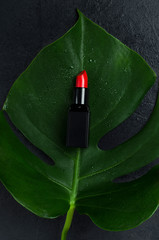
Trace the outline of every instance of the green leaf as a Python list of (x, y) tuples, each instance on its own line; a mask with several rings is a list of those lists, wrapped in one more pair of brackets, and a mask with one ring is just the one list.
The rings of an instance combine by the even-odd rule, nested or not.
[(31, 211), (40, 216), (50, 218), (58, 216), (65, 213), (69, 206), (69, 189), (53, 180), (49, 174), (49, 166), (32, 154), (17, 138), (11, 129), (6, 120), (3, 112), (0, 112), (0, 131), (1, 135), (0, 142), (0, 177), (3, 183), (17, 201)]
[[(129, 183), (112, 183), (115, 178), (134, 171), (148, 164), (159, 156), (159, 99), (149, 121), (141, 131), (131, 139), (111, 150), (104, 151), (98, 148), (98, 142), (103, 135), (118, 125), (132, 114), (155, 81), (156, 76), (144, 59), (91, 21), (79, 11), (79, 18), (76, 24), (60, 39), (46, 47), (39, 53), (26, 70), (19, 77), (13, 85), (6, 100), (0, 115), (0, 179), (16, 200), (29, 210), (42, 217), (53, 218), (67, 213), (67, 216), (61, 239), (65, 239), (72, 220), (74, 209), (81, 213), (89, 215), (93, 222), (101, 228), (109, 230), (122, 230), (132, 228), (141, 223), (151, 216), (158, 206), (159, 197), (158, 178), (158, 166), (154, 168), (146, 175), (139, 179)], [(67, 148), (65, 142), (67, 115), (67, 110), (72, 101), (72, 93), (75, 77), (83, 68), (88, 72), (90, 93), (89, 102), (91, 114), (89, 147), (85, 149)], [(2, 111), (6, 111), (14, 125), (37, 147), (44, 152), (54, 161), (55, 165), (51, 166), (36, 157), (19, 141), (10, 128)]]

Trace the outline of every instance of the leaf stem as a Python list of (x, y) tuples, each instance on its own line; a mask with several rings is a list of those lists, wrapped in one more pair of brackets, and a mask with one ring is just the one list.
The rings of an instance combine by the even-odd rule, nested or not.
[(67, 234), (72, 222), (74, 212), (75, 208), (75, 205), (77, 193), (79, 178), (79, 167), (80, 153), (80, 149), (78, 149), (77, 154), (77, 158), (75, 159), (74, 166), (74, 174), (73, 179), (72, 190), (70, 196), (70, 207), (67, 213), (65, 222), (62, 232), (61, 236), (61, 240), (66, 240)]
[(66, 240), (67, 235), (68, 231), (70, 228), (72, 221), (74, 213), (75, 208), (74, 204), (72, 207), (71, 205), (67, 213), (65, 222), (62, 232), (61, 236), (61, 240)]
[(80, 149), (78, 149), (77, 154), (77, 158), (75, 159), (74, 166), (74, 174), (73, 179), (72, 190), (70, 196), (70, 207), (72, 204), (72, 206), (74, 205), (75, 206), (76, 197), (77, 193), (79, 179), (79, 175), (80, 161), (79, 163), (80, 159)]

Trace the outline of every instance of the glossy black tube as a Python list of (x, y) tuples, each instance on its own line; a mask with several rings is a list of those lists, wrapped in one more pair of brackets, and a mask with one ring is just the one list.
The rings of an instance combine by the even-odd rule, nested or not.
[(86, 88), (76, 87), (74, 93), (74, 104), (81, 104), (88, 105), (88, 88)]

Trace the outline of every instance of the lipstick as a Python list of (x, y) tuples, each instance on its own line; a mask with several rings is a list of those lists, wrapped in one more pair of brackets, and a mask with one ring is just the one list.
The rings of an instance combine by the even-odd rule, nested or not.
[(85, 70), (84, 70), (76, 76), (76, 85), (74, 91), (74, 95), (73, 104), (70, 106), (68, 114), (67, 128), (66, 145), (66, 146), (71, 147), (75, 147), (84, 148), (88, 147), (89, 126), (89, 119), (90, 113), (88, 103), (88, 79), (87, 74)]

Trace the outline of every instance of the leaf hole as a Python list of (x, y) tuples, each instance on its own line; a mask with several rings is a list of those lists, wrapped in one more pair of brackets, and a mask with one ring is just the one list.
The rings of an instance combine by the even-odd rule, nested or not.
[(129, 139), (131, 138), (139, 132), (144, 126), (148, 120), (154, 108), (157, 96), (158, 88), (158, 82), (156, 81), (154, 85), (152, 87), (147, 93), (141, 103), (133, 114), (119, 125), (115, 128), (106, 134), (100, 139), (98, 143), (98, 147), (103, 150), (108, 150), (112, 149), (125, 142)]
[(53, 166), (54, 165), (54, 161), (49, 157), (42, 151), (36, 147), (21, 133), (19, 129), (17, 129), (10, 119), (6, 112), (4, 112), (6, 118), (10, 126), (14, 133), (22, 143), (26, 146), (29, 151), (30, 151), (39, 158), (43, 161), (49, 165)]
[(118, 183), (130, 182), (135, 180), (143, 176), (149, 172), (153, 167), (159, 164), (159, 159), (157, 159), (147, 165), (141, 168), (140, 169), (133, 172), (127, 175), (124, 175), (113, 180), (113, 182)]

